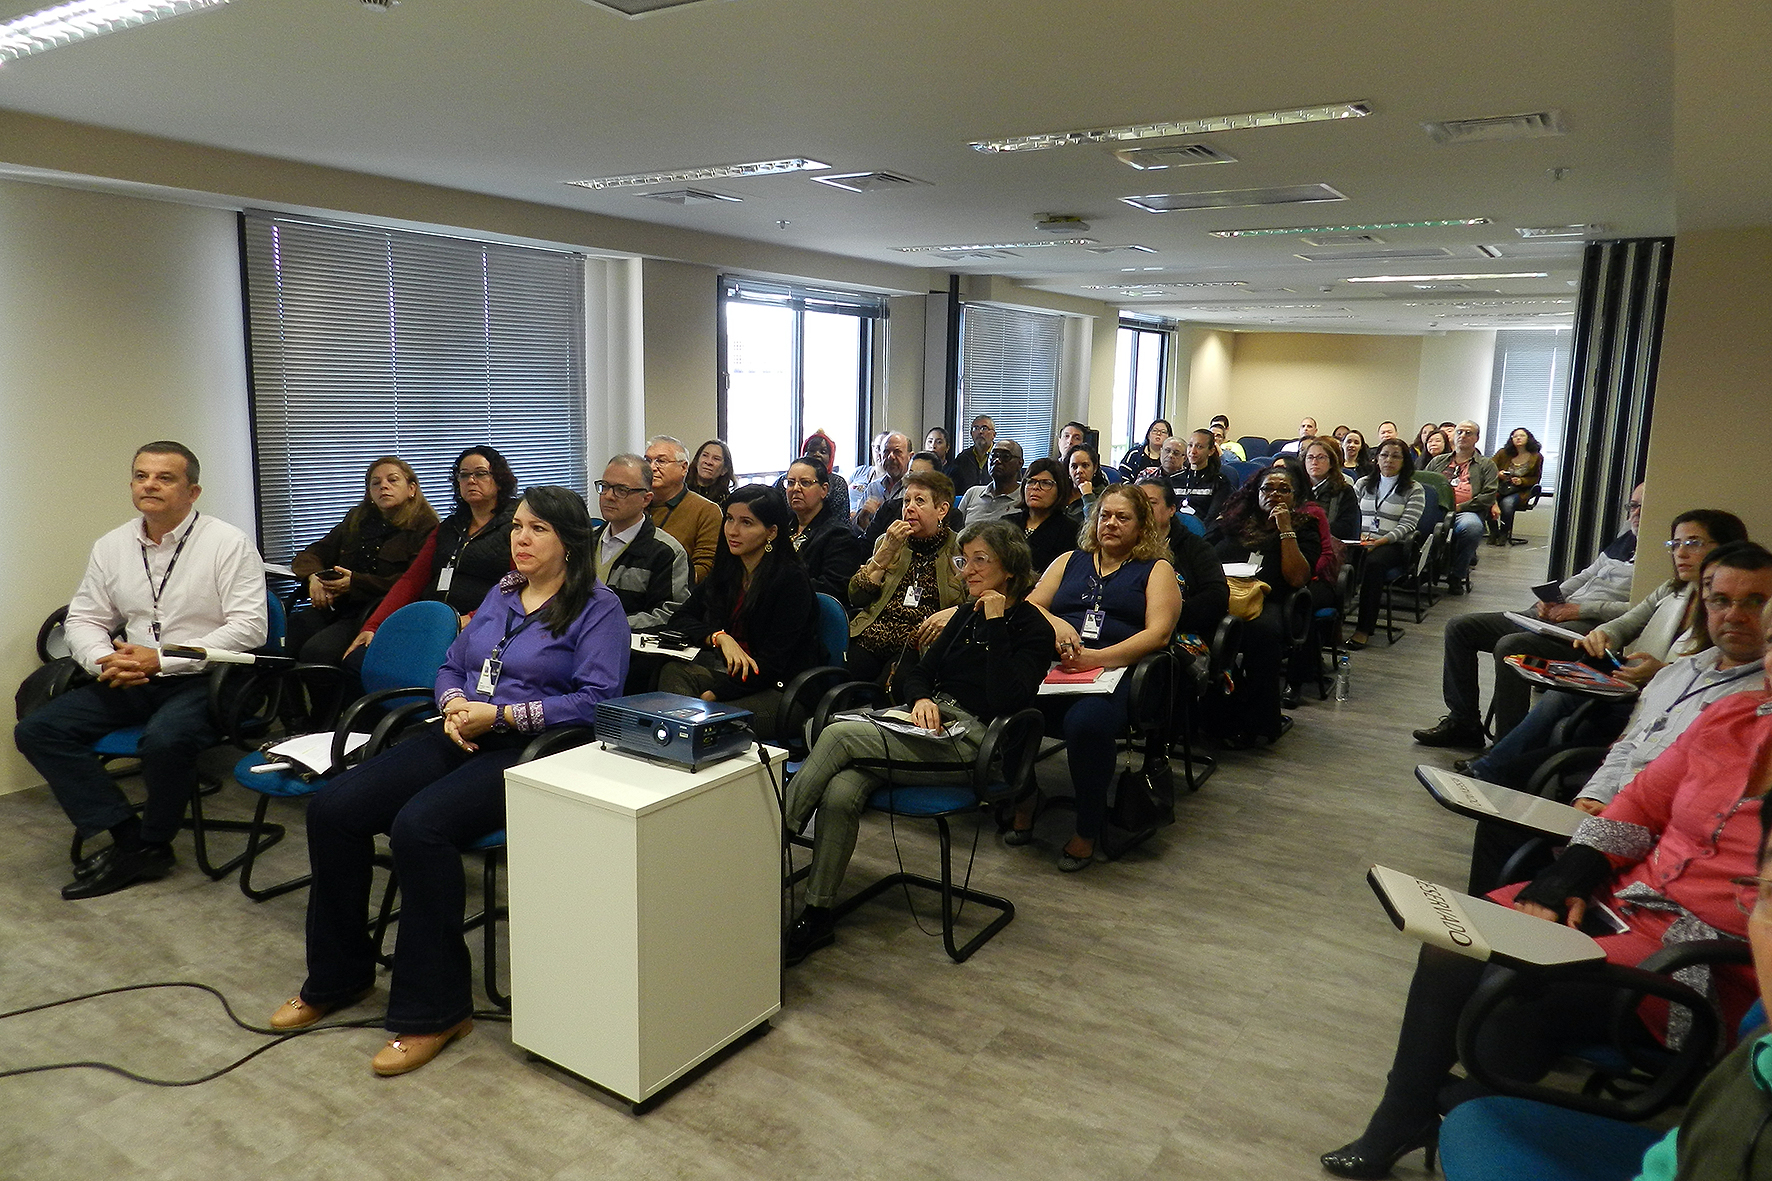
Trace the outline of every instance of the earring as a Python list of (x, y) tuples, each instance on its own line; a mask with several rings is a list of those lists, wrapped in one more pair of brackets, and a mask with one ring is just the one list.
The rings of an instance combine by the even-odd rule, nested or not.
[(764, 552), (770, 554), (773, 550), (773, 542), (771, 541), (765, 543)]

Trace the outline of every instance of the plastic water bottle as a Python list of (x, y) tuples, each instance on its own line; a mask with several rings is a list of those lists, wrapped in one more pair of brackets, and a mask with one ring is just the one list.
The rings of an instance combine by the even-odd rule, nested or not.
[(1335, 670), (1334, 699), (1338, 702), (1344, 702), (1349, 700), (1351, 667), (1351, 654), (1343, 652), (1336, 655)]

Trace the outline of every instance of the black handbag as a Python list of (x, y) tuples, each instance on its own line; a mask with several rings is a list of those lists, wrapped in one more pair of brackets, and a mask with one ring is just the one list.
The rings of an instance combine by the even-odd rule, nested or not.
[(1149, 837), (1159, 828), (1174, 821), (1173, 775), (1166, 758), (1158, 758), (1142, 766), (1121, 771), (1117, 777), (1107, 816), (1109, 830), (1104, 833), (1105, 850), (1110, 857), (1116, 857)]

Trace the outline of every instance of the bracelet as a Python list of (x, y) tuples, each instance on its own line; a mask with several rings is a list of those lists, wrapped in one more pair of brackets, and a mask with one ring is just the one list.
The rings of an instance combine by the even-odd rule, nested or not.
[(1282, 539), (1291, 539), (1296, 540), (1297, 535), (1295, 531), (1286, 531), (1280, 533), (1279, 536)]
[(719, 638), (727, 634), (724, 630), (713, 632), (708, 638), (707, 646), (717, 647)]

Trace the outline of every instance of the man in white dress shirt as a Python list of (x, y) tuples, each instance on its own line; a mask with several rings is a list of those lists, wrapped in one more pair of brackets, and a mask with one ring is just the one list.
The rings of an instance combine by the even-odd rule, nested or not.
[[(132, 459), (131, 494), (140, 516), (100, 538), (92, 548), (86, 572), (69, 606), (64, 633), (73, 658), (98, 681), (69, 691), (26, 716), (15, 729), (16, 745), (45, 779), (82, 838), (109, 830), (113, 842), (75, 865), (75, 878), (61, 891), (67, 900), (96, 897), (168, 873), (176, 861), (170, 844), (196, 785), (196, 756), (218, 740), (208, 715), (205, 663), (161, 655), (166, 644), (244, 653), (264, 644), (269, 624), (262, 558), (240, 529), (197, 511), (199, 460), (181, 443), (161, 441), (144, 445)], [(144, 726), (138, 750), (148, 798), (140, 819), (91, 750), (91, 743), (115, 729)]]

